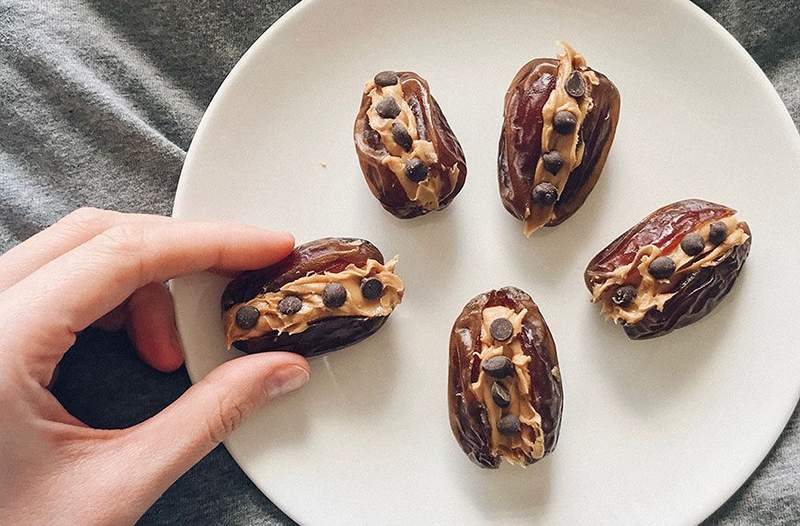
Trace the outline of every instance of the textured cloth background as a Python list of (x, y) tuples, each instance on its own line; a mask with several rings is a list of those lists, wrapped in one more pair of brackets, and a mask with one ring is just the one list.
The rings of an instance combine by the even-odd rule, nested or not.
[[(222, 80), (251, 43), (295, 2), (250, 0), (0, 0), (0, 250), (5, 251), (82, 204), (129, 211), (169, 214), (184, 155), (203, 112)], [(178, 397), (190, 384), (184, 369), (169, 375), (150, 370), (137, 360), (126, 335), (87, 331), (65, 357), (55, 393), (70, 411), (85, 422), (98, 427), (126, 427), (151, 416)], [(291, 522), (254, 487), (221, 445), (171, 487), (141, 520), (141, 524), (287, 524)], [(748, 49), (778, 89), (797, 124), (800, 117), (800, 0), (703, 0), (697, 3), (725, 26)], [(709, 519), (709, 524), (797, 524), (800, 520), (800, 429), (797, 412), (761, 468), (730, 501)]]

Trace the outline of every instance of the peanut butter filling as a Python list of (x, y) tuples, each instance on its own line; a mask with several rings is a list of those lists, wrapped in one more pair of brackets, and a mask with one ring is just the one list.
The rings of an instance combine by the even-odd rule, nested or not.
[[(530, 398), (531, 378), (527, 367), (532, 357), (523, 354), (520, 338), (522, 322), (527, 314), (527, 309), (523, 309), (518, 313), (501, 305), (483, 309), (481, 336), (482, 350), (480, 355), (481, 361), (498, 356), (504, 356), (511, 360), (514, 371), (510, 376), (500, 379), (494, 378), (481, 369), (478, 380), (469, 386), (477, 398), (485, 406), (491, 430), (491, 452), (493, 456), (500, 456), (512, 464), (525, 465), (544, 456), (545, 451), (541, 417), (534, 408)], [(505, 318), (511, 322), (513, 329), (512, 337), (504, 342), (498, 342), (492, 337), (490, 329), (492, 322), (500, 318)], [(507, 415), (514, 415), (519, 418), (520, 432), (512, 434), (505, 434), (500, 432), (497, 425), (500, 419)], [(501, 382), (510, 394), (510, 404), (506, 407), (499, 407), (492, 397), (492, 387), (495, 382)]]
[[(543, 124), (541, 146), (542, 154), (557, 150), (563, 161), (561, 168), (554, 174), (546, 170), (542, 158), (538, 161), (533, 177), (532, 189), (541, 183), (550, 183), (555, 187), (559, 197), (563, 190), (572, 171), (581, 164), (584, 152), (584, 142), (579, 140), (581, 127), (586, 116), (594, 107), (591, 95), (592, 86), (600, 84), (596, 74), (587, 68), (587, 63), (584, 57), (573, 49), (567, 42), (557, 42), (563, 49), (558, 58), (559, 62), (557, 73), (556, 85), (542, 109)], [(549, 204), (539, 203), (532, 200), (526, 212), (523, 227), (523, 232), (527, 238), (554, 218), (554, 207), (557, 200)], [(572, 114), (576, 121), (573, 131), (567, 134), (560, 134), (555, 131), (554, 124), (556, 114), (565, 110)], [(568, 94), (566, 88), (567, 81), (575, 70), (583, 76), (585, 87), (585, 95), (576, 99)]]
[[(350, 264), (342, 271), (335, 273), (326, 272), (310, 274), (282, 286), (278, 291), (261, 294), (246, 302), (235, 305), (225, 312), (226, 342), (229, 349), (234, 341), (257, 338), (273, 331), (281, 333), (295, 334), (303, 331), (314, 321), (330, 317), (350, 316), (355, 317), (379, 317), (389, 315), (397, 304), (402, 300), (404, 289), (401, 279), (394, 272), (397, 261), (397, 256), (385, 264), (369, 258), (363, 268)], [(346, 300), (340, 307), (330, 308), (324, 305), (322, 297), (325, 287), (332, 283), (341, 284), (347, 292)], [(240, 328), (236, 323), (236, 314), (244, 305), (258, 309), (258, 320), (252, 328), (247, 330)], [(377, 278), (383, 285), (382, 294), (376, 299), (365, 298), (360, 287), (364, 278)], [(296, 313), (287, 315), (280, 312), (278, 306), (281, 300), (290, 296), (298, 298), (303, 304)]]
[[(439, 197), (443, 182), (440, 178), (429, 175), (420, 182), (413, 181), (406, 174), (406, 162), (412, 159), (420, 159), (428, 168), (438, 162), (438, 157), (431, 141), (420, 139), (415, 115), (405, 100), (401, 82), (383, 87), (376, 85), (374, 81), (369, 81), (365, 87), (365, 92), (371, 99), (371, 105), (367, 112), (368, 121), (371, 128), (380, 134), (384, 146), (389, 153), (380, 161), (394, 173), (409, 200), (418, 203), (425, 209), (432, 210), (439, 207)], [(376, 108), (377, 104), (386, 97), (393, 98), (401, 112), (394, 118), (384, 118), (379, 115)], [(413, 142), (409, 152), (396, 142), (392, 133), (393, 123), (400, 123), (405, 127)], [(455, 187), (459, 174), (459, 167), (454, 164), (449, 170), (450, 189)]]
[[(747, 241), (749, 237), (740, 226), (736, 216), (730, 216), (720, 220), (709, 221), (700, 226), (695, 232), (705, 240), (704, 248), (700, 254), (693, 256), (687, 255), (679, 245), (670, 253), (663, 253), (658, 247), (651, 245), (641, 247), (630, 264), (619, 267), (612, 272), (599, 275), (596, 283), (592, 289), (592, 302), (601, 302), (601, 310), (606, 317), (616, 323), (634, 324), (640, 321), (651, 308), (662, 311), (666, 302), (674, 296), (676, 287), (684, 277), (703, 268), (714, 266), (731, 250)], [(675, 263), (675, 271), (668, 279), (656, 279), (650, 273), (648, 268), (651, 262), (661, 256), (669, 256)], [(632, 302), (624, 307), (614, 304), (611, 298), (615, 290), (622, 285), (632, 285), (637, 288), (636, 295)], [(709, 242), (709, 233), (712, 223), (725, 223), (729, 235), (717, 246)]]

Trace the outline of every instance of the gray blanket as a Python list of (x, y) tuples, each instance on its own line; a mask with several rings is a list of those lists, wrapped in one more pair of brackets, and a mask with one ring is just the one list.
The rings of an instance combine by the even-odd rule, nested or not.
[[(220, 83), (249, 45), (295, 2), (288, 0), (192, 0), (0, 0), (0, 250), (5, 250), (43, 228), (78, 206), (89, 205), (120, 210), (169, 214), (184, 155), (203, 112)], [(55, 393), (72, 414), (97, 427), (124, 427), (140, 422), (173, 401), (190, 383), (184, 370), (168, 375), (150, 370), (138, 361), (125, 335), (86, 331), (63, 361)], [(219, 447), (169, 489), (142, 519), (141, 524), (286, 524), (291, 522), (252, 485), (223, 447)], [(800, 120), (800, 4), (797, 0), (701, 0), (700, 4), (740, 40), (775, 84), (797, 124)], [(796, 412), (780, 440), (756, 473), (733, 498), (708, 520), (710, 524), (800, 523), (800, 426)]]

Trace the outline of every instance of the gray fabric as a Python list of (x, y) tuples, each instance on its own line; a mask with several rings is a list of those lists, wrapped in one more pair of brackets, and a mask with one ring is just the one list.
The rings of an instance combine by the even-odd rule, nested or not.
[[(295, 1), (219, 0), (170, 1), (120, 0), (0, 0), (0, 249), (5, 250), (43, 228), (78, 206), (89, 205), (121, 210), (169, 214), (182, 162), (200, 117), (221, 81), (250, 44)], [(87, 331), (65, 357), (55, 393), (68, 409), (87, 423), (101, 427), (125, 427), (141, 421), (173, 401), (190, 383), (184, 370), (168, 375), (150, 370), (138, 361), (125, 335)], [(222, 446), (218, 448), (171, 487), (142, 519), (141, 524), (286, 524), (291, 522), (250, 483)], [(728, 28), (747, 48), (777, 87), (797, 124), (800, 119), (800, 4), (797, 0), (701, 0), (700, 5)], [(797, 471), (800, 448), (800, 427), (796, 412), (785, 432), (760, 469), (735, 496), (710, 518), (709, 524), (792, 524), (800, 521), (800, 476)]]

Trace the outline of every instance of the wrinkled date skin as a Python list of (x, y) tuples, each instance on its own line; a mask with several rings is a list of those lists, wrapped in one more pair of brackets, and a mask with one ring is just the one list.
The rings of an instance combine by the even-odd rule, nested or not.
[[(429, 177), (438, 178), (443, 184), (438, 196), (439, 206), (434, 210), (441, 210), (448, 206), (461, 190), (465, 182), (467, 170), (463, 151), (437, 102), (430, 93), (428, 83), (415, 72), (397, 72), (405, 100), (410, 107), (416, 119), (419, 139), (431, 141), (439, 161), (429, 166)], [(364, 93), (354, 127), (354, 136), (356, 151), (363, 174), (371, 191), (385, 209), (397, 217), (406, 219), (426, 214), (431, 211), (410, 200), (393, 172), (380, 162), (388, 153), (381, 141), (380, 135), (370, 127), (367, 113), (371, 104), (370, 97)], [(459, 174), (454, 185), (450, 184), (449, 172), (453, 165), (458, 166)]]
[[(513, 80), (505, 96), (504, 119), (499, 143), (498, 166), (498, 179), (501, 198), (506, 209), (518, 219), (523, 219), (531, 198), (533, 175), (542, 152), (541, 147), (543, 123), (542, 110), (556, 85), (557, 59), (540, 58), (533, 60), (522, 67)], [(571, 173), (554, 209), (555, 216), (546, 226), (557, 226), (577, 211), (598, 181), (614, 138), (620, 110), (620, 96), (616, 86), (604, 75), (594, 70), (599, 81), (598, 85), (592, 87), (593, 108), (586, 117), (580, 131), (585, 147), (582, 161)]]
[(476, 296), (468, 303), (456, 320), (452, 329), (449, 347), (449, 415), (451, 428), (461, 448), (474, 463), (484, 468), (497, 468), (502, 459), (491, 452), (491, 431), (485, 406), (478, 400), (470, 387), (471, 383), (477, 381), (480, 371), (482, 312), (486, 307), (503, 306), (518, 312), (525, 307), (528, 312), (522, 323), (521, 344), (524, 354), (531, 357), (528, 368), (531, 379), (529, 395), (535, 410), (541, 415), (544, 437), (545, 455), (555, 449), (559, 434), (563, 404), (563, 391), (561, 381), (553, 376), (552, 371), (558, 364), (555, 343), (547, 325), (537, 306), (529, 295), (515, 287), (506, 287)]
[[(310, 273), (340, 272), (350, 264), (363, 267), (369, 258), (384, 264), (383, 254), (369, 241), (352, 238), (323, 238), (299, 246), (288, 256), (276, 264), (262, 269), (243, 273), (230, 282), (222, 296), (222, 306), (223, 312), (240, 303), (245, 302), (262, 293), (277, 291), (284, 285)], [(233, 342), (233, 346), (246, 353), (251, 353), (278, 350), (298, 353), (308, 358), (346, 347), (366, 338), (378, 330), (388, 317), (343, 317), (324, 318), (311, 323), (305, 331), (294, 334), (272, 332), (257, 338)]]
[[(697, 321), (712, 311), (730, 290), (739, 274), (750, 251), (752, 236), (748, 224), (740, 221), (738, 225), (749, 237), (744, 243), (733, 248), (720, 258), (716, 265), (703, 268), (684, 277), (678, 284), (675, 295), (665, 303), (663, 311), (651, 308), (639, 323), (623, 325), (625, 332), (632, 339), (647, 339), (663, 335)], [(594, 257), (588, 265), (584, 275), (586, 287), (591, 291), (597, 275), (631, 263), (640, 248), (647, 245), (653, 245), (668, 253), (678, 247), (684, 236), (696, 230), (699, 225), (733, 216), (737, 210), (714, 203), (698, 199), (689, 199), (667, 205), (653, 212), (618, 238)]]

